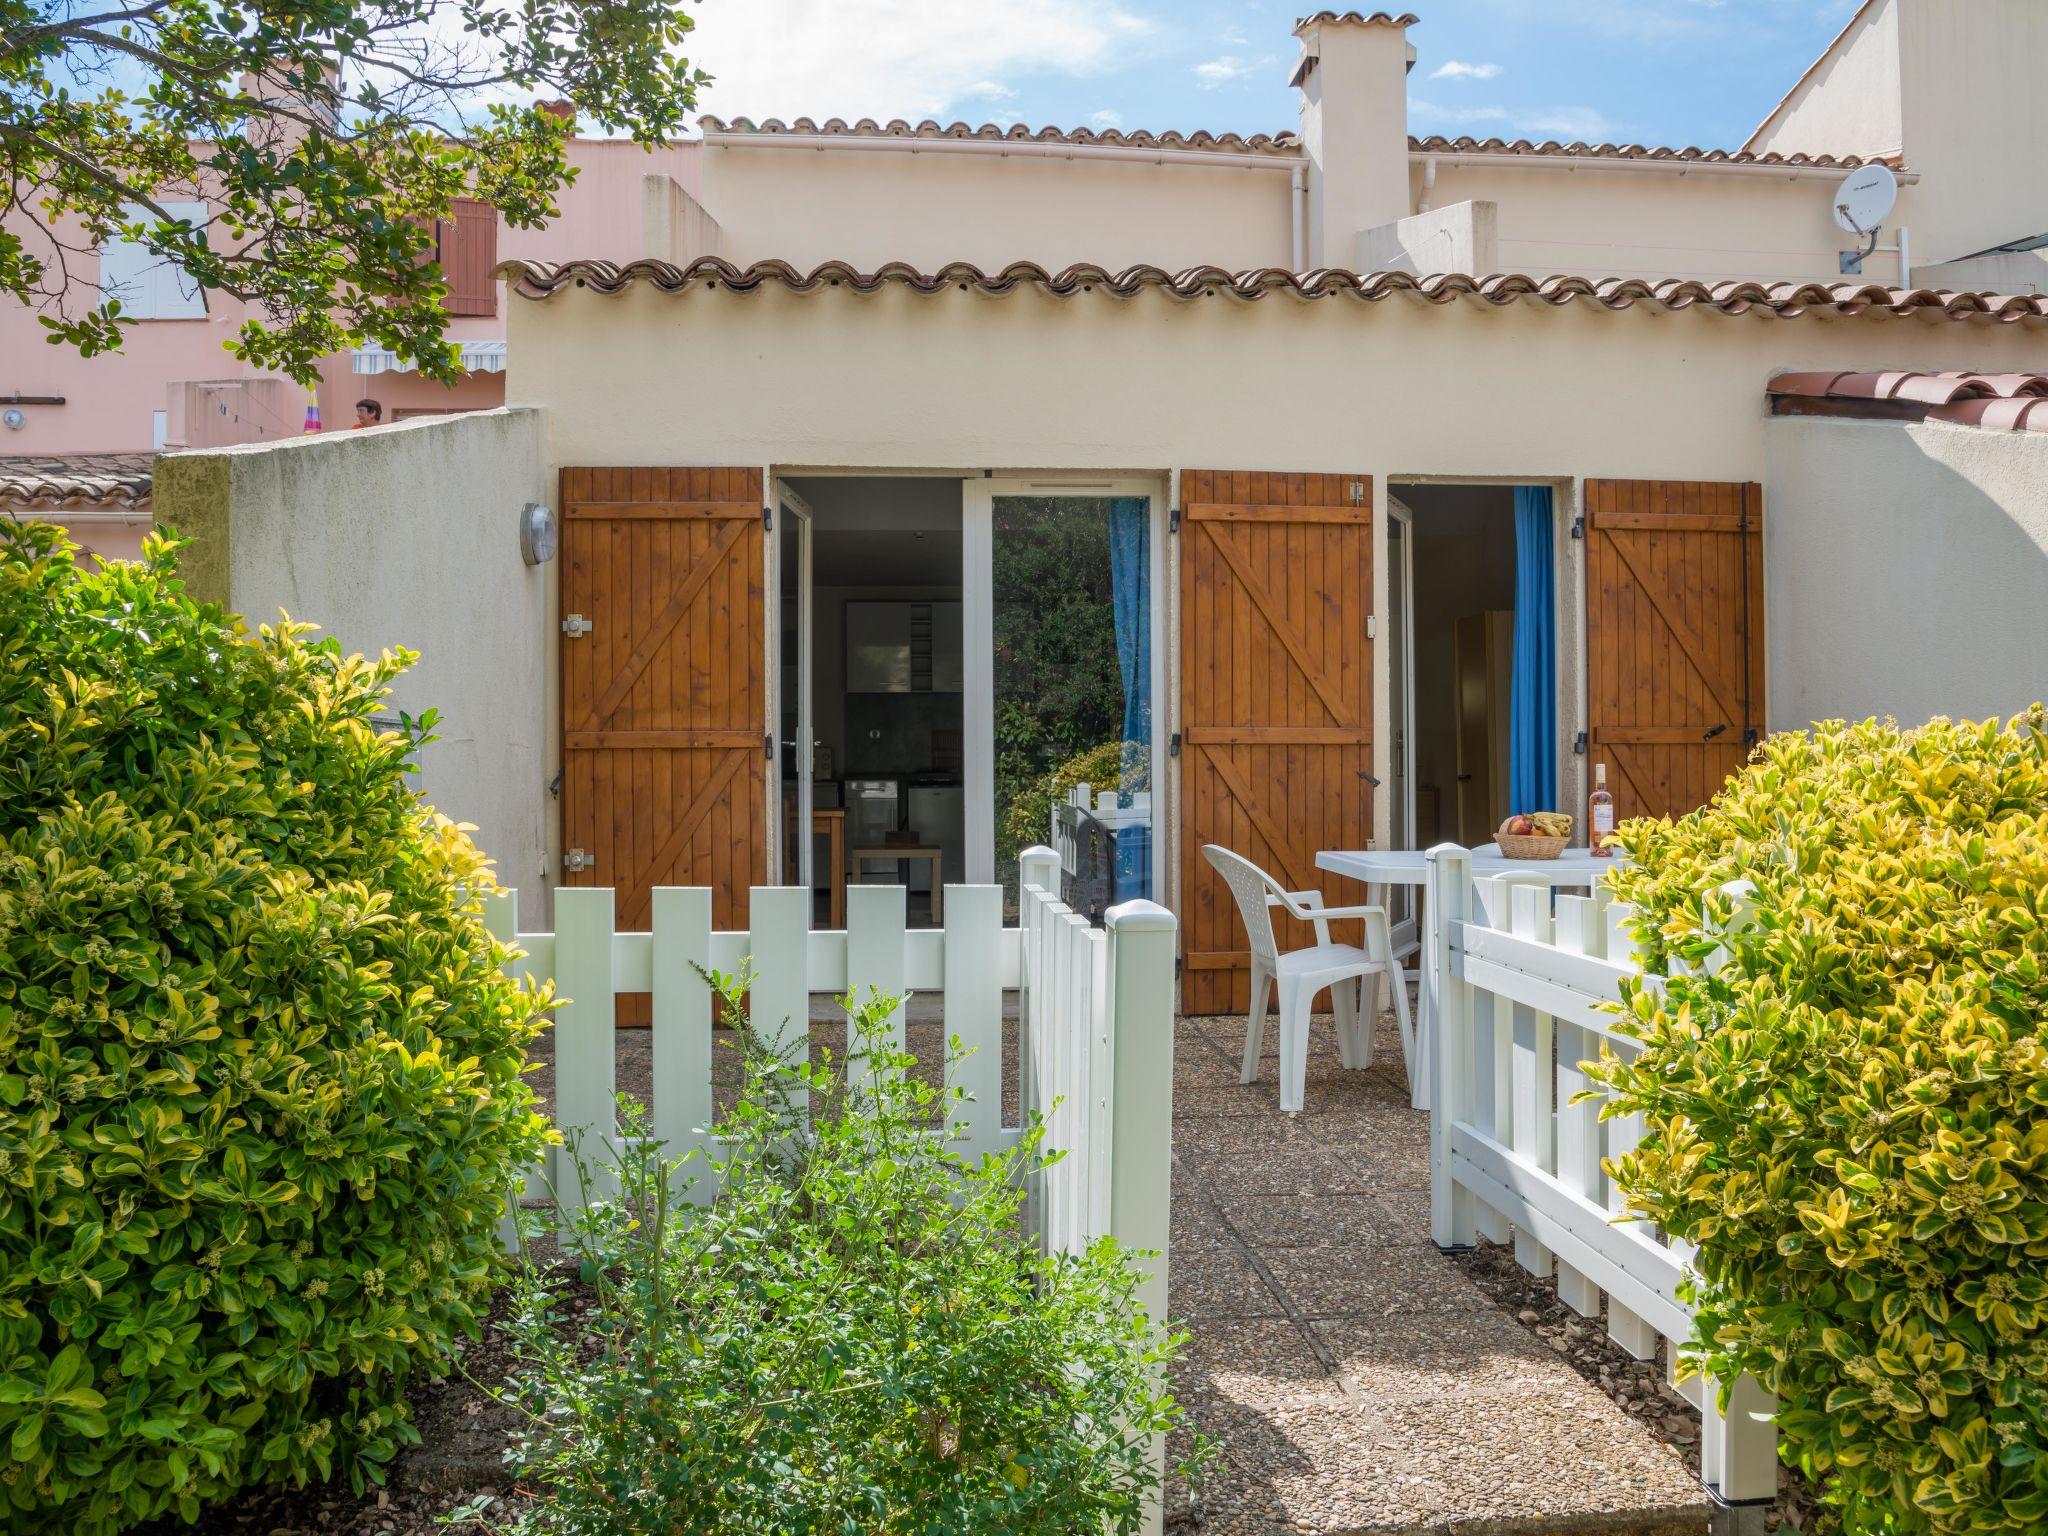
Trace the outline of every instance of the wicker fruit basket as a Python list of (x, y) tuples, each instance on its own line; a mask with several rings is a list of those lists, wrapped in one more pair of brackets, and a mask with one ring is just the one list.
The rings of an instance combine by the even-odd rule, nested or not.
[[(1545, 811), (1530, 814), (1532, 819), (1547, 830), (1536, 833), (1518, 833), (1508, 831), (1506, 822), (1496, 836), (1497, 845), (1506, 858), (1524, 860), (1556, 860), (1569, 844), (1573, 825), (1572, 818), (1561, 813)], [(1512, 817), (1510, 823), (1524, 818)]]
[(1521, 860), (1553, 860), (1559, 857), (1570, 841), (1568, 836), (1519, 835), (1497, 832), (1496, 841), (1504, 857)]

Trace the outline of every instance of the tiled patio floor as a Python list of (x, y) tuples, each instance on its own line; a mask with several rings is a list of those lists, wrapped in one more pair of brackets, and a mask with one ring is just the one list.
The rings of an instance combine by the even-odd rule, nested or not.
[(1326, 1020), (1313, 1028), (1305, 1111), (1288, 1117), (1278, 1111), (1273, 1027), (1259, 1084), (1237, 1084), (1242, 1018), (1185, 1018), (1178, 1021), (1170, 1305), (1193, 1337), (1176, 1382), (1197, 1428), (1217, 1448), (1200, 1487), (1170, 1489), (1168, 1527), (1212, 1533), (1704, 1531), (1704, 1496), (1677, 1453), (1657, 1441), (1533, 1334), (1500, 1310), (1427, 1242), (1428, 1119), (1409, 1107), (1391, 1016), (1382, 1020), (1372, 1069), (1342, 1070)]

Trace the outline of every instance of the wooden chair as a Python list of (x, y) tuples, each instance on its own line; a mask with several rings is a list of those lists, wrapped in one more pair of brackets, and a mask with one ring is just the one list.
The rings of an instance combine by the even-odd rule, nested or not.
[[(1389, 927), (1383, 906), (1326, 907), (1319, 891), (1290, 892), (1258, 866), (1219, 845), (1206, 845), (1203, 854), (1230, 886), (1249, 938), (1251, 954), (1251, 996), (1240, 1082), (1257, 1081), (1271, 988), (1277, 982), (1280, 1008), (1280, 1109), (1292, 1113), (1303, 1108), (1309, 1021), (1313, 999), (1326, 989), (1332, 994), (1341, 1063), (1348, 1068), (1366, 1068), (1372, 1063), (1374, 1022), (1369, 1006), (1378, 986), (1362, 994), (1361, 982), (1384, 975), (1391, 983), (1407, 1069), (1413, 1071), (1414, 1033), (1402, 972), (1393, 956)], [(1270, 919), (1273, 907), (1314, 926), (1317, 945), (1279, 954)], [(1364, 947), (1333, 943), (1329, 933), (1330, 922), (1362, 919)]]

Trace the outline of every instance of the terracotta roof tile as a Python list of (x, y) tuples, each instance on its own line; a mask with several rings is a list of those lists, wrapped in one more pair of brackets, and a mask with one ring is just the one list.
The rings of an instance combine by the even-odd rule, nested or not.
[[(1772, 397), (1873, 403), (1872, 415), (1881, 412), (1886, 419), (1898, 419), (1903, 407), (1908, 420), (1920, 415), (1909, 408), (1925, 406), (1924, 419), (2007, 430), (2048, 430), (2048, 373), (1983, 374), (1959, 371), (1895, 371), (1891, 372), (1795, 372), (1774, 376), (1767, 389)], [(1840, 414), (1861, 414), (1851, 407)]]
[(1054, 273), (1034, 263), (1013, 263), (991, 274), (967, 263), (951, 263), (927, 273), (899, 261), (866, 273), (846, 262), (827, 262), (807, 272), (782, 261), (762, 261), (742, 268), (712, 256), (683, 265), (645, 259), (622, 265), (595, 260), (501, 263), (494, 272), (524, 298), (541, 300), (574, 287), (611, 295), (642, 281), (668, 293), (698, 286), (748, 291), (771, 285), (802, 293), (840, 287), (863, 294), (898, 286), (932, 294), (952, 287), (996, 296), (1025, 288), (1063, 297), (1096, 292), (1126, 298), (1151, 289), (1182, 300), (1227, 297), (1251, 302), (1272, 294), (1308, 301), (1342, 297), (1373, 303), (1405, 295), (1441, 305), (1465, 298), (1499, 306), (1526, 300), (1555, 306), (1581, 302), (1621, 311), (1641, 303), (1671, 311), (1703, 306), (1733, 315), (1755, 311), (1783, 316), (1883, 313), (2015, 323), (2048, 320), (2048, 296), (1901, 290), (1874, 284), (1775, 283), (1619, 278), (1435, 275), (1324, 269), (1298, 274), (1275, 268), (1234, 271), (1212, 266), (1174, 272), (1142, 264), (1114, 273), (1095, 265), (1076, 265)]
[[(706, 115), (698, 121), (703, 132), (726, 135), (975, 140), (1214, 151), (1289, 156), (1301, 154), (1300, 136), (1293, 132), (1244, 135), (1227, 133), (1042, 127), (954, 122), (861, 119), (755, 119)], [(1625, 144), (1410, 136), (1409, 147), (1412, 153), (1454, 155), (1636, 160), (1667, 163), (1679, 167), (1696, 164), (1725, 164), (1849, 170), (1866, 163), (1861, 157), (1744, 152)]]
[(0, 502), (19, 507), (82, 507), (143, 508), (151, 501), (154, 453), (108, 453), (46, 456), (0, 456)]
[(1390, 26), (1403, 28), (1418, 24), (1421, 18), (1412, 13), (1395, 14), (1384, 11), (1365, 13), (1355, 10), (1341, 12), (1325, 9), (1301, 18), (1295, 24), (1294, 31), (1298, 33), (1309, 26), (1320, 24)]
[(1410, 150), (1417, 153), (1562, 157), (1662, 161), (1683, 164), (1734, 164), (1851, 170), (1867, 162), (1860, 157), (1700, 149), (1696, 147), (1676, 148), (1628, 144), (1514, 140), (1434, 136), (1410, 139)]
[(958, 121), (945, 126), (930, 118), (914, 124), (899, 118), (884, 123), (865, 117), (851, 123), (836, 117), (820, 122), (805, 116), (786, 123), (777, 117), (758, 121), (742, 116), (726, 120), (708, 114), (699, 119), (699, 128), (708, 133), (769, 136), (788, 135), (845, 137), (978, 140), (1201, 150), (1270, 154), (1297, 153), (1299, 138), (1292, 133), (1242, 135), (1227, 133), (1131, 130), (1008, 126), (985, 124), (977, 126)]

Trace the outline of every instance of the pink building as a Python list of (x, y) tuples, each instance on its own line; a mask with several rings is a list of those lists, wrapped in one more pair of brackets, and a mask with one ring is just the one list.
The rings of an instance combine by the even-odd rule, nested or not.
[(225, 349), (245, 318), (245, 307), (232, 299), (198, 292), (174, 268), (122, 243), (81, 271), (72, 302), (88, 308), (101, 292), (118, 292), (131, 313), (142, 314), (119, 352), (85, 359), (69, 348), (48, 345), (34, 309), (0, 305), (0, 458), (36, 461), (229, 445), (301, 435), (311, 394), (327, 431), (352, 427), (354, 401), (369, 395), (383, 403), (385, 421), (503, 405), (508, 358), (504, 286), (488, 276), (498, 260), (557, 260), (597, 254), (624, 262), (643, 254), (644, 207), (671, 184), (696, 195), (700, 145), (680, 141), (651, 152), (629, 141), (577, 137), (568, 150), (578, 178), (560, 196), (561, 216), (544, 230), (511, 230), (483, 203), (460, 207), (441, 231), (442, 260), (449, 277), (450, 338), (461, 344), (468, 373), (452, 387), (421, 377), (405, 359), (371, 346), (328, 358), (316, 391), (237, 359)]

